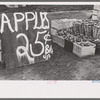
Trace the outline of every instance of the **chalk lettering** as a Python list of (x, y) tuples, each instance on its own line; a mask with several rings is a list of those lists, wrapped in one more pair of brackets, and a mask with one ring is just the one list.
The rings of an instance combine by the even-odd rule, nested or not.
[(35, 14), (35, 24), (33, 28), (34, 29), (40, 29), (42, 28), (38, 26), (38, 15), (36, 11)]
[[(5, 32), (4, 31), (4, 24), (7, 24), (11, 32), (14, 32), (14, 30), (13, 30), (9, 19), (5, 13), (3, 13), (1, 17), (2, 17), (1, 20), (1, 33)], [(6, 19), (6, 20), (5, 21), (5, 19)]]
[(40, 41), (38, 39), (40, 34), (42, 34), (46, 33), (46, 30), (42, 32), (37, 32), (37, 36), (35, 42), (35, 44), (40, 44), (42, 48), (40, 53), (38, 54), (34, 54), (32, 50), (32, 44), (30, 44), (30, 50), (33, 57), (35, 56), (39, 56), (43, 54), (44, 50), (44, 44)]
[(48, 45), (47, 42), (51, 41), (50, 37), (51, 37), (49, 33), (49, 32), (44, 36), (45, 44), (45, 54), (43, 56), (44, 59), (47, 60), (52, 56), (50, 55), (54, 53), (53, 52), (52, 45)]
[[(35, 56), (36, 57), (40, 56), (44, 53), (43, 57), (46, 61), (47, 60), (52, 56), (49, 54), (53, 53), (52, 45), (47, 44), (47, 42), (51, 41), (50, 37), (49, 39), (50, 36), (49, 31), (48, 34), (44, 35), (45, 45), (44, 47), (44, 44), (40, 41), (39, 40), (39, 36), (46, 33), (48, 31), (45, 30), (46, 31), (38, 32), (37, 33), (36, 39), (34, 43), (36, 44), (40, 44), (42, 48), (41, 47), (41, 52), (39, 54), (35, 54), (33, 51), (32, 46), (32, 44), (29, 44), (29, 42), (28, 38), (25, 34), (21, 33), (16, 36), (17, 39), (21, 38), (19, 37), (24, 37), (26, 44), (25, 46), (21, 46), (17, 47), (16, 52), (18, 59), (19, 63), (20, 62), (22, 57), (27, 57), (30, 64), (33, 63), (34, 63)], [(30, 51), (31, 57), (29, 54)], [(24, 52), (21, 52), (22, 51)]]
[[(18, 29), (18, 22), (22, 22), (23, 21), (25, 17), (23, 13), (14, 13), (15, 26), (15, 30), (17, 33)], [(19, 15), (23, 17), (19, 19), (17, 17)]]
[[(36, 12), (35, 11), (35, 16), (36, 16), (35, 20), (35, 24), (33, 28), (34, 29), (49, 29), (50, 25), (49, 27), (49, 21), (47, 17), (47, 13), (45, 12), (40, 12), (41, 24), (41, 26), (38, 26), (38, 16)], [(46, 21), (47, 22), (47, 26), (45, 26), (44, 22)]]
[(44, 59), (47, 60), (52, 56), (50, 55), (54, 53), (53, 52), (52, 45), (48, 46), (50, 45), (46, 44), (45, 49), (45, 54), (43, 56)]
[[(48, 52), (50, 53), (50, 51), (48, 51), (47, 52), (48, 48), (43, 46), (45, 45), (40, 41), (38, 40), (40, 35), (44, 34), (48, 31), (44, 30), (46, 31), (38, 32), (37, 33), (36, 39), (34, 43), (36, 44), (40, 44), (42, 48), (41, 47), (41, 52), (39, 54), (35, 54), (32, 49), (32, 44), (29, 44), (29, 42), (28, 38), (25, 34), (21, 33), (19, 33), (16, 37), (18, 40), (20, 37), (24, 37), (26, 44), (25, 46), (21, 46), (17, 47), (16, 52), (18, 59), (19, 63), (20, 62), (22, 57), (24, 57), (24, 56), (28, 58), (29, 63), (33, 63), (34, 62), (34, 58), (40, 56), (44, 53), (45, 48), (46, 48), (46, 53), (47, 51), (46, 55)], [(31, 53), (31, 56), (33, 57), (30, 57), (29, 52)], [(24, 52), (19, 52), (22, 50)], [(29, 50), (30, 50), (30, 51), (29, 51)]]
[[(28, 53), (29, 52), (28, 47), (29, 47), (29, 43), (28, 39), (26, 35), (22, 33), (18, 34), (16, 37), (17, 39), (21, 37), (25, 37), (24, 38), (26, 42), (26, 46), (21, 46), (17, 47), (16, 52), (19, 63), (20, 62), (22, 57), (27, 57), (30, 64), (34, 63), (34, 58), (30, 57)], [(23, 52), (20, 52), (20, 50), (23, 50)]]
[(50, 37), (51, 37), (49, 33), (49, 32), (44, 36), (45, 44), (49, 41), (51, 41)]
[[(31, 21), (32, 21), (36, 18), (34, 13), (32, 12), (26, 12), (25, 14), (26, 22), (25, 20), (26, 24), (26, 30), (28, 30), (29, 26), (28, 22)], [(30, 13), (33, 17), (29, 19), (28, 16)]]
[[(41, 22), (41, 28), (45, 29), (49, 29), (49, 21), (47, 17), (47, 12), (40, 12)], [(44, 24), (46, 20), (47, 24), (47, 26)]]
[[(14, 17), (14, 24), (13, 24), (10, 23), (10, 20), (5, 13), (2, 13), (1, 16), (1, 33), (5, 32), (4, 31), (4, 25), (7, 24), (9, 29), (11, 32), (16, 32), (14, 31), (18, 32), (19, 28), (18, 26), (20, 26), (17, 24), (23, 22), (21, 21), (25, 22), (26, 26), (26, 30), (30, 29), (29, 28), (29, 22), (32, 22), (33, 24), (32, 28), (35, 29), (49, 29), (50, 28), (49, 21), (47, 17), (47, 12), (41, 12), (40, 11), (39, 16), (37, 12), (27, 12), (23, 13), (19, 12), (15, 12), (17, 13), (14, 13), (12, 17)], [(29, 15), (32, 15), (32, 18), (29, 17)], [(12, 24), (14, 27), (14, 29), (12, 28)], [(38, 24), (39, 23), (41, 24)]]

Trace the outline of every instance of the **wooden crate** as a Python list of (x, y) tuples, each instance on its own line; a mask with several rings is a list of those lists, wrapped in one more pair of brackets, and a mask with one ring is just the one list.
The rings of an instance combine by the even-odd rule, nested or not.
[(65, 46), (64, 47), (66, 51), (73, 52), (73, 42), (69, 41), (70, 40), (65, 40)]
[(96, 51), (95, 52), (96, 54), (100, 54), (100, 47), (96, 47)]
[(52, 28), (51, 29), (51, 33), (52, 35), (56, 35), (57, 34), (57, 30)]
[(78, 56), (80, 57), (84, 57), (90, 55), (95, 55), (95, 49), (96, 45), (88, 41), (87, 42), (93, 45), (91, 46), (86, 46), (88, 47), (84, 46), (80, 46), (79, 43), (81, 42), (75, 43), (74, 42), (73, 49), (73, 53)]
[(60, 46), (64, 48), (65, 44), (65, 40), (62, 36), (52, 35), (52, 41)]
[(52, 35), (52, 42), (56, 43), (57, 45), (58, 43), (58, 36), (56, 35)]
[(95, 52), (96, 54), (100, 54), (100, 41), (90, 41), (95, 44), (96, 44), (96, 48)]

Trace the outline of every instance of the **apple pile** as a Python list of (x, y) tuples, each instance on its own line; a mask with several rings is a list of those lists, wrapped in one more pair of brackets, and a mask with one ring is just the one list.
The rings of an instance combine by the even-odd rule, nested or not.
[(57, 31), (56, 35), (61, 36), (65, 39), (70, 41), (73, 42), (79, 42), (84, 41), (82, 42), (91, 41), (91, 42), (97, 39), (100, 39), (100, 22), (97, 20), (86, 19), (84, 20), (74, 21), (73, 24), (73, 26), (68, 28), (65, 28), (57, 30)]
[(81, 42), (77, 44), (83, 47), (93, 46), (94, 45), (88, 42)]

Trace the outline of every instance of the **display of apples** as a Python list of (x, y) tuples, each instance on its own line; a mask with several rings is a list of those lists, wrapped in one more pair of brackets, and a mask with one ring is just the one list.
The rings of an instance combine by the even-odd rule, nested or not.
[(83, 42), (78, 45), (83, 46), (90, 46), (90, 44), (88, 43), (83, 43)]
[[(85, 33), (83, 32), (92, 32), (93, 31), (92, 27), (91, 29), (89, 25), (94, 25), (96, 27), (97, 26), (98, 28), (98, 25), (100, 29), (100, 22), (98, 20), (84, 19), (86, 20), (78, 21), (74, 22), (72, 27), (60, 29), (56, 31), (58, 32), (54, 35), (62, 36), (63, 38), (72, 42), (79, 42), (84, 41), (82, 42), (90, 41), (91, 41), (91, 42), (95, 40), (93, 36), (91, 34), (92, 33), (88, 33), (90, 34), (87, 33)], [(82, 45), (87, 46), (90, 44), (79, 44)], [(87, 27), (84, 27), (84, 25), (87, 25)], [(88, 29), (83, 29), (86, 28)], [(87, 35), (85, 34), (88, 34), (88, 35)], [(98, 36), (97, 38), (99, 38)]]

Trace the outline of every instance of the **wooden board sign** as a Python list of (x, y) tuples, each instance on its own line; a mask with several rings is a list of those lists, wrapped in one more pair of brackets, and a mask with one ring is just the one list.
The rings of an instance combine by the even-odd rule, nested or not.
[(53, 53), (52, 45), (51, 40), (50, 26), (50, 22), (47, 16), (49, 14), (46, 12), (15, 12), (11, 13), (2, 13), (0, 16), (0, 32), (2, 35), (2, 55), (3, 61), (5, 64), (7, 69), (8, 68), (12, 68), (16, 67), (21, 66), (32, 64), (44, 61), (50, 59)]

